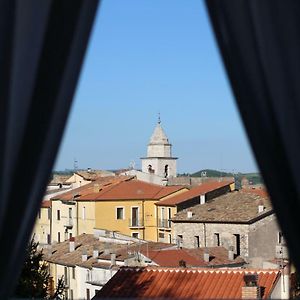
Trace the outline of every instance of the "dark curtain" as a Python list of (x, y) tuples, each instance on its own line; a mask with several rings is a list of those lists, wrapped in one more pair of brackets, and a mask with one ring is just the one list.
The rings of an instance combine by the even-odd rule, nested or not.
[(98, 3), (98, 0), (74, 0), (70, 1), (60, 0), (0, 0), (0, 136), (1, 140), (0, 153), (0, 242), (0, 298), (3, 299), (11, 295), (23, 263), (24, 253), (47, 182), (49, 178), (71, 104)]
[(300, 106), (300, 2), (291, 0), (274, 0), (270, 1), (254, 0), (249, 1), (237, 0), (206, 0), (209, 15), (236, 101), (256, 158), (272, 200), (280, 224), (287, 241), (291, 257), (298, 270), (300, 270), (300, 243), (299, 239), (300, 227)]

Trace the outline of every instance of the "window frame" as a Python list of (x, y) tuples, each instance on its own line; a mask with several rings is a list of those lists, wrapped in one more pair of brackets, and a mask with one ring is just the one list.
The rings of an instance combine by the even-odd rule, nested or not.
[[(115, 219), (118, 220), (125, 220), (125, 207), (123, 206), (116, 206), (115, 209)], [(118, 218), (118, 209), (122, 209), (122, 218)]]

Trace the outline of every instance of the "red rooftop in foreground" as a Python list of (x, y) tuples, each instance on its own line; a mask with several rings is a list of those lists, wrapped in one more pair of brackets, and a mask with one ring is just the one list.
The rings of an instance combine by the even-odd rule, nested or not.
[(119, 270), (97, 294), (93, 299), (98, 299), (110, 297), (115, 298), (164, 299), (166, 298), (183, 299), (261, 299), (274, 298), (278, 299), (282, 297), (280, 290), (280, 271), (276, 270), (258, 270), (228, 269), (219, 269), (215, 270), (209, 269), (166, 268), (125, 268)]

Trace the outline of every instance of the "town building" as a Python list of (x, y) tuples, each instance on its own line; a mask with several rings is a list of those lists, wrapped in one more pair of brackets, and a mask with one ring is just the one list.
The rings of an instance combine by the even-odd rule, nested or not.
[(36, 242), (39, 242), (39, 246), (43, 246), (51, 243), (51, 213), (52, 215), (51, 208), (51, 201), (49, 200), (44, 200), (42, 202), (40, 210), (39, 209), (38, 214), (32, 234), (33, 237)]
[(211, 181), (205, 182), (182, 193), (163, 199), (156, 203), (157, 210), (156, 215), (157, 215), (158, 229), (158, 241), (162, 242), (177, 243), (177, 238), (174, 234), (171, 220), (176, 214), (182, 210), (210, 200), (216, 197), (226, 193), (234, 190), (234, 180), (227, 181), (221, 179), (217, 181)]
[(124, 267), (119, 270), (96, 295), (93, 299), (109, 298), (148, 299), (288, 299), (289, 295), (288, 276), (278, 270), (263, 270), (257, 269), (253, 270), (237, 269), (220, 269), (174, 268), (149, 267), (143, 268), (132, 268)]
[(125, 180), (129, 180), (133, 177), (119, 176), (109, 176), (107, 177), (100, 177), (94, 181), (72, 190), (55, 196), (51, 198), (52, 213), (51, 218), (52, 225), (51, 228), (52, 233), (51, 238), (51, 242), (62, 242), (72, 237), (77, 236), (83, 233), (93, 234), (96, 223), (96, 214), (95, 216), (96, 208), (97, 194), (111, 188), (113, 185)]
[(180, 186), (164, 186), (151, 184), (137, 180), (131, 176), (115, 176), (113, 177), (102, 177), (91, 183), (66, 193), (57, 196), (51, 199), (52, 203), (52, 241), (57, 242), (61, 242), (75, 236), (85, 233), (93, 233), (95, 228), (99, 230), (111, 230), (134, 237), (153, 241), (157, 241), (157, 220), (155, 203), (161, 200), (188, 190), (184, 187)]
[(269, 199), (260, 196), (254, 193), (250, 193), (239, 191), (233, 191), (204, 203), (178, 212), (172, 220), (175, 235), (179, 244), (186, 248), (221, 246), (234, 252), (234, 254), (243, 257), (248, 263), (254, 267), (263, 267), (264, 262), (276, 258), (284, 260), (288, 258), (284, 240)]

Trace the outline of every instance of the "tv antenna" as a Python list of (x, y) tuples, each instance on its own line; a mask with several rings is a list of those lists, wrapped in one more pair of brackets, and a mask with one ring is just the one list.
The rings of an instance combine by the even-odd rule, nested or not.
[(75, 157), (74, 159), (74, 163), (73, 168), (74, 166), (74, 171), (77, 171), (78, 169), (78, 161)]

